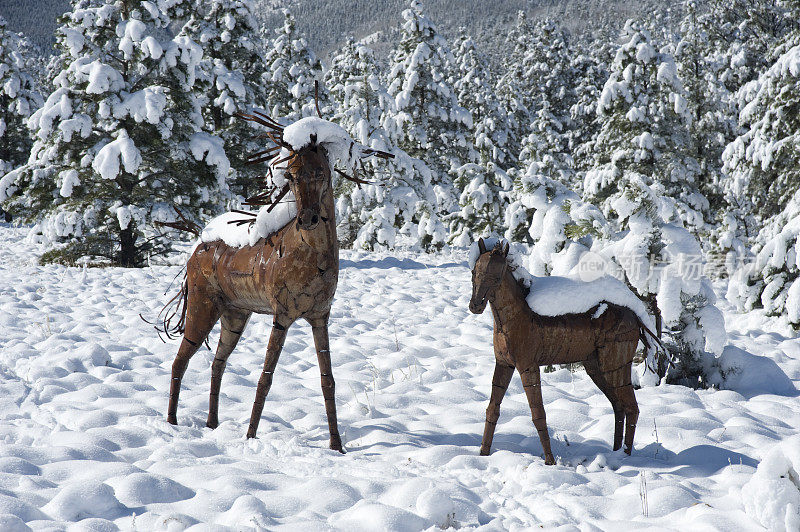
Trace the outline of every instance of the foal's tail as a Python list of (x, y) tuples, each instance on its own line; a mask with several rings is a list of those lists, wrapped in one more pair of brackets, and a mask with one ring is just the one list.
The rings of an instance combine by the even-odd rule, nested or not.
[[(657, 335), (654, 333), (638, 318), (640, 330), (640, 339), (648, 351), (651, 349), (655, 349), (657, 355), (659, 350), (663, 353), (669, 365), (674, 368), (675, 364), (673, 357), (666, 347)], [(651, 344), (651, 340), (656, 343)]]

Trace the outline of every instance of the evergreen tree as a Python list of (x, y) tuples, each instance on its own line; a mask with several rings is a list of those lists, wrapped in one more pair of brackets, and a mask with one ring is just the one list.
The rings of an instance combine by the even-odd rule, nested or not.
[[(330, 90), (332, 104), (336, 105), (334, 120), (347, 130), (355, 140), (367, 146), (394, 154), (396, 158), (389, 160), (370, 158), (364, 161), (366, 176), (372, 183), (358, 186), (351, 181), (340, 179), (336, 182), (338, 233), (342, 243), (363, 249), (392, 248), (398, 245), (423, 247), (434, 242), (436, 236), (444, 229), (432, 223), (433, 235), (423, 231), (421, 235), (418, 223), (425, 212), (431, 212), (430, 205), (435, 204), (430, 172), (422, 161), (412, 158), (402, 150), (393, 145), (381, 124), (381, 117), (393, 110), (394, 100), (389, 95), (380, 78), (381, 69), (372, 50), (363, 44), (349, 40), (332, 59), (325, 81)], [(423, 229), (432, 224), (426, 222)]]
[(452, 183), (449, 173), (475, 158), (471, 135), (472, 119), (470, 113), (458, 104), (455, 92), (448, 82), (448, 68), (454, 61), (448, 44), (425, 14), (422, 2), (418, 0), (411, 0), (410, 7), (403, 12), (404, 21), (399, 44), (392, 57), (388, 77), (388, 92), (395, 100), (395, 109), (384, 120), (384, 128), (410, 156), (426, 161), (433, 174), (433, 183), (438, 186), (437, 195), (439, 212), (449, 212), (454, 206)]
[(259, 35), (250, 0), (213, 0), (196, 7), (181, 33), (201, 45), (204, 53), (194, 91), (200, 96), (205, 126), (204, 130), (223, 139), (226, 154), (231, 163), (230, 186), (233, 192), (246, 199), (253, 190), (252, 182), (264, 172), (258, 167), (246, 164), (247, 155), (256, 152), (263, 147), (252, 127), (243, 121), (234, 117), (234, 113), (250, 111), (254, 107), (261, 107), (266, 104), (266, 95), (261, 82), (266, 72), (258, 42)]
[(727, 146), (723, 154), (724, 168), (728, 178), (725, 184), (730, 203), (738, 207), (751, 235), (755, 233), (754, 228), (781, 212), (800, 186), (800, 92), (796, 89), (800, 81), (800, 35), (787, 38), (786, 51), (755, 81), (750, 84), (749, 92), (753, 95), (740, 114), (739, 119), (744, 132)]
[[(275, 30), (276, 37), (267, 46), (265, 58), (266, 71), (260, 79), (265, 91), (266, 104), (272, 117), (289, 123), (307, 116), (316, 116), (314, 93), (316, 80), (322, 80), (322, 66), (304, 38), (297, 32), (295, 19), (288, 9), (283, 9), (283, 25)], [(325, 107), (327, 100), (327, 92), (321, 87), (319, 98), (321, 107)]]
[(737, 304), (744, 311), (762, 307), (768, 315), (782, 317), (796, 330), (800, 330), (800, 252), (800, 189), (789, 201), (781, 213), (776, 216), (760, 231), (753, 249), (755, 256), (754, 261), (739, 268), (733, 275), (728, 286), (727, 298)]
[(577, 172), (574, 186), (578, 189), (582, 189), (583, 174), (594, 165), (594, 144), (599, 133), (601, 123), (596, 112), (597, 104), (604, 84), (609, 77), (608, 69), (615, 53), (611, 38), (605, 34), (587, 43), (577, 43), (572, 60), (572, 68), (575, 73), (575, 101), (570, 110), (570, 115), (574, 128), (570, 131), (569, 142), (572, 150), (574, 166)]
[(500, 107), (500, 103), (495, 95), (487, 60), (476, 48), (473, 40), (462, 33), (456, 47), (457, 66), (454, 84), (459, 104), (470, 111), (473, 117), (473, 134), (479, 162), (466, 164), (456, 170), (454, 182), (459, 198), (460, 209), (447, 217), (450, 227), (450, 241), (461, 246), (468, 246), (480, 236), (499, 235), (504, 231), (503, 223), (511, 182), (502, 168), (516, 159), (507, 153), (508, 134), (507, 121)]
[(577, 101), (575, 92), (576, 76), (571, 63), (571, 52), (565, 32), (558, 29), (553, 21), (546, 19), (535, 25), (529, 50), (523, 58), (525, 77), (531, 87), (535, 87), (531, 107), (533, 114), (529, 134), (524, 138), (520, 155), (520, 164), (530, 172), (547, 176), (571, 184), (574, 173), (574, 164), (570, 139), (573, 126), (570, 111)]
[(648, 186), (655, 186), (656, 192), (672, 199), (684, 224), (696, 231), (704, 229), (708, 202), (698, 189), (696, 181), (700, 166), (690, 153), (688, 104), (671, 56), (656, 51), (648, 33), (632, 21), (628, 21), (623, 32), (625, 41), (618, 50), (611, 68), (611, 74), (602, 91), (597, 108), (601, 127), (594, 147), (595, 155), (594, 168), (587, 172), (584, 181), (584, 196), (590, 201), (603, 207), (604, 212), (610, 212), (606, 199), (623, 189), (624, 175), (631, 172), (647, 176)]
[(507, 117), (508, 129), (508, 152), (512, 163), (518, 156), (522, 147), (522, 140), (527, 136), (532, 118), (531, 107), (531, 88), (525, 77), (524, 57), (532, 45), (532, 28), (528, 21), (524, 11), (519, 11), (516, 24), (509, 33), (506, 44), (503, 74), (497, 82), (495, 91), (498, 97), (502, 114)]
[(700, 387), (710, 387), (715, 363), (714, 355), (720, 355), (727, 339), (722, 315), (715, 305), (716, 298), (711, 283), (705, 275), (702, 250), (696, 237), (679, 225), (672, 223), (677, 217), (674, 203), (664, 197), (663, 192), (653, 187), (647, 177), (633, 172), (625, 172), (620, 179), (619, 191), (609, 198), (610, 213), (622, 230), (608, 240), (599, 243), (594, 250), (613, 263), (626, 281), (642, 299), (656, 320), (657, 333), (665, 343), (673, 365), (669, 365), (665, 357), (649, 358), (648, 365), (653, 374), (670, 382)]
[(690, 153), (700, 165), (697, 180), (698, 189), (710, 202), (709, 221), (718, 222), (723, 215), (721, 210), (723, 206), (721, 185), (722, 165), (721, 156), (725, 146), (737, 135), (736, 110), (732, 105), (731, 94), (721, 80), (719, 59), (713, 48), (709, 33), (710, 15), (701, 13), (695, 0), (687, 0), (684, 5), (685, 15), (680, 25), (681, 37), (675, 51), (678, 74), (684, 87), (691, 120), (689, 126)]
[[(122, 266), (141, 266), (149, 256), (166, 251), (170, 241), (153, 222), (174, 220), (176, 207), (196, 222), (214, 213), (222, 199), (229, 166), (220, 138), (202, 132), (203, 122), (199, 100), (193, 92), (197, 67), (202, 58), (202, 48), (184, 34), (170, 40), (160, 40), (171, 22), (169, 12), (157, 9), (153, 3), (136, 0), (75, 0), (72, 11), (65, 15), (57, 37), (63, 68), (54, 81), (54, 92), (28, 122), (37, 135), (28, 163), (4, 177), (4, 184), (22, 191), (9, 205), (24, 212), (24, 220), (38, 222), (32, 231), (40, 234), (51, 250), (42, 257), (42, 261), (104, 258)], [(172, 13), (185, 13), (177, 3), (170, 6)]]
[[(27, 160), (32, 143), (31, 135), (26, 124), (27, 119), (42, 103), (34, 80), (27, 73), (27, 61), (20, 51), (21, 40), (7, 30), (5, 20), (0, 16), (0, 179), (14, 168), (22, 164)], [(2, 189), (0, 189), (0, 200), (4, 199)]]

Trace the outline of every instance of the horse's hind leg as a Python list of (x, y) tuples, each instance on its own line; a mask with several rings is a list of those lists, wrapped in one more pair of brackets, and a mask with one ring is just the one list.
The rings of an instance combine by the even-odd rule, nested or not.
[(167, 421), (172, 424), (178, 424), (176, 415), (181, 383), (190, 359), (197, 351), (219, 318), (220, 312), (207, 291), (208, 285), (195, 282), (190, 276), (186, 307), (186, 321), (184, 335), (176, 357), (173, 363)]
[(480, 455), (489, 455), (496, 426), (499, 416), (501, 402), (506, 392), (511, 379), (513, 375), (514, 367), (496, 363), (492, 383), (492, 387), (489, 405), (486, 411), (486, 416), (485, 427), (480, 450)]
[(213, 429), (218, 426), (218, 415), (219, 397), (221, 382), (228, 358), (236, 346), (246, 325), (252, 313), (229, 310), (225, 310), (221, 316), (221, 333), (211, 371), (211, 386), (209, 400), (209, 411), (206, 426)]
[(609, 384), (601, 372), (597, 358), (593, 358), (584, 362), (584, 367), (588, 375), (607, 398), (611, 404), (615, 418), (615, 422), (613, 444), (613, 450), (618, 450), (622, 444), (625, 413), (622, 405), (615, 391)]
[(625, 383), (615, 389), (625, 413), (625, 452), (630, 455), (632, 451), (634, 436), (639, 414), (639, 410), (631, 380), (631, 369), (632, 363), (628, 362), (624, 370), (626, 378)]

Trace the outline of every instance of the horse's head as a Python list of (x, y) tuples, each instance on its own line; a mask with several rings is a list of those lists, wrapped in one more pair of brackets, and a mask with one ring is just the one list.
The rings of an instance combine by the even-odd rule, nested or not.
[(485, 310), (487, 302), (494, 300), (495, 292), (500, 285), (508, 266), (507, 257), (509, 250), (508, 242), (499, 241), (491, 250), (487, 250), (484, 240), (480, 239), (478, 243), (479, 255), (472, 272), (472, 283), (473, 287), (472, 296), (468, 307), (472, 313), (479, 314)]
[(314, 142), (298, 151), (288, 162), (284, 175), (288, 182), (295, 199), (297, 207), (297, 229), (311, 231), (316, 228), (321, 220), (328, 221), (323, 216), (321, 206), (325, 194), (331, 190), (331, 172), (326, 153), (324, 148)]

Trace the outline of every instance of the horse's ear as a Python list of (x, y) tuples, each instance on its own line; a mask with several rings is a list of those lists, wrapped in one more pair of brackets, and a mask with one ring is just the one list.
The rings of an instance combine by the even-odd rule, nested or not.
[(509, 250), (509, 244), (510, 243), (506, 242), (503, 244), (502, 251), (503, 255), (506, 257), (508, 256)]
[(486, 246), (484, 241), (483, 238), (480, 238), (478, 242), (478, 244), (479, 252), (482, 254), (486, 252)]

